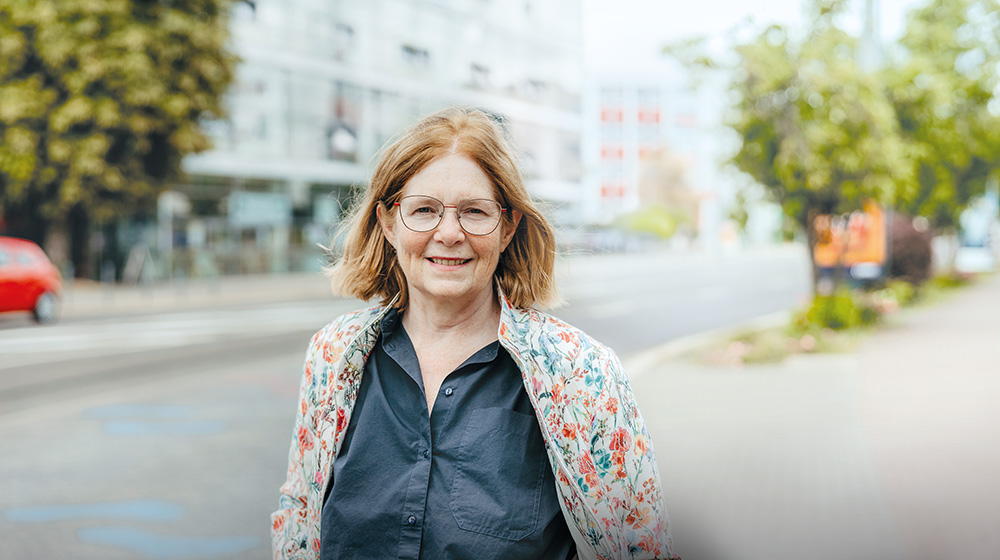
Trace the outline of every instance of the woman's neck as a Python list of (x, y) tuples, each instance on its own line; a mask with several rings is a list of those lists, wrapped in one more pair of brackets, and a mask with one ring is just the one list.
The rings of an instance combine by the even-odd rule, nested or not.
[(403, 326), (411, 338), (429, 340), (440, 337), (462, 336), (477, 339), (490, 338), (488, 342), (496, 339), (496, 334), (499, 326), (500, 306), (491, 289), (472, 301), (466, 302), (453, 301), (446, 304), (429, 300), (411, 292), (409, 300), (402, 319)]

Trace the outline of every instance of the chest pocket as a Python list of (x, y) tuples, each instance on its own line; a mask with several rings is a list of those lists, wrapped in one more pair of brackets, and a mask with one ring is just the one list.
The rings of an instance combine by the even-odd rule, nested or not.
[(551, 496), (542, 496), (543, 483), (547, 462), (540, 431), (534, 416), (500, 408), (475, 410), (468, 421), (458, 455), (457, 468), (450, 495), (450, 507), (459, 527), (465, 530), (511, 540), (520, 540), (534, 532), (538, 524), (540, 503), (544, 497), (556, 501), (555, 493)]

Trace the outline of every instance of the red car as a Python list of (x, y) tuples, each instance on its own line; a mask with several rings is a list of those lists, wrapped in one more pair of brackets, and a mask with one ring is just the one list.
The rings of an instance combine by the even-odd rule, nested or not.
[(0, 312), (15, 311), (31, 311), (36, 321), (40, 323), (50, 323), (58, 319), (62, 286), (61, 275), (42, 250), (37, 244), (23, 239), (0, 236)]

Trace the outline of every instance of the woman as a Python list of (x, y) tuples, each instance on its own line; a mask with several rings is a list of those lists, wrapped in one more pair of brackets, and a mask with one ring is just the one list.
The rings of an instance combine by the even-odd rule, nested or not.
[(313, 337), (306, 358), (288, 472), (278, 510), (272, 516), (274, 558), (642, 558), (672, 558), (670, 532), (651, 443), (622, 368), (613, 352), (572, 327), (531, 307), (556, 301), (553, 273), (555, 247), (551, 228), (530, 199), (499, 124), (479, 110), (449, 109), (425, 119), (384, 148), (365, 196), (346, 223), (346, 250), (331, 272), (335, 292), (365, 300), (379, 298), (381, 305), (339, 317)]

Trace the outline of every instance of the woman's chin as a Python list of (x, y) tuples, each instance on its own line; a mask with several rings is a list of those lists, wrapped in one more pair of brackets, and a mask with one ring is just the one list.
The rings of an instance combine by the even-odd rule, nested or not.
[(474, 300), (491, 293), (491, 285), (471, 287), (466, 282), (455, 282), (441, 281), (425, 287), (421, 292), (424, 297), (431, 301), (436, 301), (444, 303), (457, 301), (466, 302)]

